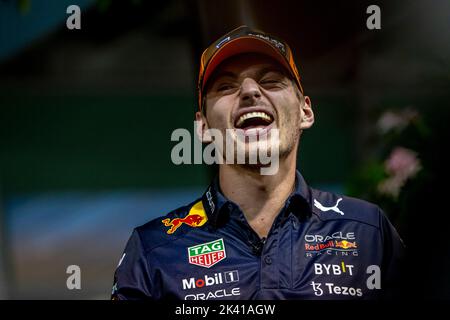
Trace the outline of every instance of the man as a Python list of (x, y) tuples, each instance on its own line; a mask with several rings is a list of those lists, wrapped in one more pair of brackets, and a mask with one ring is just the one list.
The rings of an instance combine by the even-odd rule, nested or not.
[[(396, 289), (395, 281), (403, 246), (398, 234), (378, 207), (364, 201), (310, 188), (296, 168), (297, 152), (302, 131), (314, 125), (314, 115), (310, 98), (304, 95), (299, 76), (289, 46), (281, 40), (244, 26), (234, 30), (213, 43), (202, 55), (199, 78), (199, 110), (196, 114), (198, 135), (204, 143), (218, 143), (207, 130), (214, 129), (226, 136), (228, 132), (237, 148), (232, 153), (243, 152), (245, 162), (223, 161), (219, 166), (219, 173), (202, 197), (185, 206), (135, 229), (116, 270), (112, 299), (368, 299), (390, 297)], [(260, 161), (249, 163), (250, 156), (261, 149), (272, 155), (276, 153), (278, 163), (274, 172), (262, 174), (261, 169), (268, 166)], [(219, 142), (217, 150), (219, 157), (224, 157), (229, 146)]]

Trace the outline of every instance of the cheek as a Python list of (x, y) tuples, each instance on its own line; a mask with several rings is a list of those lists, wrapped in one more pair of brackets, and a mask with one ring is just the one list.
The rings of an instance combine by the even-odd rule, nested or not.
[(208, 111), (207, 116), (208, 122), (211, 128), (224, 128), (228, 126), (229, 118), (231, 110), (230, 104), (223, 100), (226, 99), (220, 99), (216, 100), (214, 104), (208, 105)]
[(300, 115), (300, 110), (298, 106), (298, 101), (290, 99), (286, 99), (280, 104), (281, 108), (280, 117), (281, 123), (287, 125), (290, 129), (299, 125), (299, 121), (301, 114)]

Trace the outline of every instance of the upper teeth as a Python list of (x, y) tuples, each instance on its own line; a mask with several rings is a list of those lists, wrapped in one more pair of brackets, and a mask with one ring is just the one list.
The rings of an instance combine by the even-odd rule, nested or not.
[(237, 127), (241, 126), (245, 120), (258, 117), (268, 121), (269, 122), (273, 121), (272, 120), (270, 116), (264, 112), (249, 112), (251, 113), (247, 113), (239, 117), (239, 118), (236, 124)]

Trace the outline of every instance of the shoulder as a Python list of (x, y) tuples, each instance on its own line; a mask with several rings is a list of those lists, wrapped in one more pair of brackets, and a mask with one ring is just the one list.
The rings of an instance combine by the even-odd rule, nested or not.
[(313, 214), (317, 215), (320, 220), (350, 220), (374, 226), (379, 229), (380, 227), (381, 220), (385, 218), (384, 214), (380, 208), (376, 204), (360, 199), (330, 192), (323, 191), (311, 188), (312, 197), (312, 201), (311, 205)]
[(147, 252), (159, 247), (167, 245), (184, 237), (193, 229), (197, 227), (202, 227), (208, 221), (201, 198), (200, 198), (184, 206), (178, 208), (164, 215), (154, 219), (136, 228), (135, 232), (139, 237), (143, 250)]

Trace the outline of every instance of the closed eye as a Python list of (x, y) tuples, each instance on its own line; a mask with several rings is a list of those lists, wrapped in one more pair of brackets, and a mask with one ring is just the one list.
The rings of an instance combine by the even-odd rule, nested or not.
[(285, 84), (283, 78), (275, 77), (272, 77), (268, 78), (264, 78), (259, 81), (260, 85), (265, 88), (268, 89), (281, 89)]
[(225, 84), (218, 86), (217, 91), (223, 91), (230, 90), (234, 88), (233, 85), (229, 84)]
[(283, 83), (285, 78), (284, 75), (279, 72), (270, 70), (262, 74), (260, 78), (259, 83), (263, 85), (275, 85)]
[(260, 83), (263, 84), (271, 84), (280, 82), (279, 80), (275, 79), (263, 79), (265, 80), (261, 80)]

